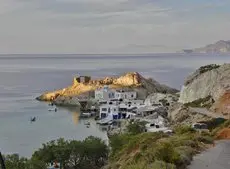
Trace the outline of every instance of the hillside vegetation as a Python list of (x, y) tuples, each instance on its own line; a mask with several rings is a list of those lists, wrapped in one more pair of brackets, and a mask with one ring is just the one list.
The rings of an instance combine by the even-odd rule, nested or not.
[(110, 138), (111, 154), (110, 153), (109, 164), (104, 169), (149, 169), (176, 168), (185, 168), (189, 164), (192, 159), (193, 155), (194, 155), (207, 147), (207, 144), (212, 144), (213, 140), (209, 133), (203, 132), (198, 132), (188, 126), (179, 126), (175, 128), (175, 134), (170, 136), (170, 135), (162, 133), (151, 133), (129, 134), (115, 135)]

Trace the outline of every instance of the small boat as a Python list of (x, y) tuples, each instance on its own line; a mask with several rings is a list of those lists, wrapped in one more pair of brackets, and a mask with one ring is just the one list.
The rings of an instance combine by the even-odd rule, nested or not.
[(87, 118), (91, 117), (91, 113), (83, 113), (79, 116), (83, 118)]
[(97, 121), (97, 124), (104, 125), (109, 125), (113, 124), (113, 120), (107, 119), (104, 119)]
[(83, 124), (87, 125), (90, 125), (90, 122), (88, 121)]
[(57, 108), (53, 109), (49, 109), (48, 111), (53, 111), (57, 112)]
[(30, 121), (31, 123), (36, 121), (36, 117), (31, 117)]

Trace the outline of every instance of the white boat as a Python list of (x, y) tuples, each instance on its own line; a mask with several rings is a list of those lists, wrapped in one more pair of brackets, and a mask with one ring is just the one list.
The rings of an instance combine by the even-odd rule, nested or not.
[(86, 113), (82, 113), (81, 116), (82, 117), (84, 117), (82, 118), (86, 117), (84, 118), (91, 117), (91, 113), (85, 112)]
[(53, 108), (55, 109), (48, 109), (48, 111), (53, 111), (57, 112), (57, 108)]

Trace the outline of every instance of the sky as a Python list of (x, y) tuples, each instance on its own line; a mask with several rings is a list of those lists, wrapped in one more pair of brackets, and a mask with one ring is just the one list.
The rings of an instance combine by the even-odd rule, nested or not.
[(119, 53), (164, 53), (180, 51), (182, 49), (201, 47), (219, 40), (230, 40), (230, 0), (0, 0), (0, 53), (9, 54), (48, 54), (53, 53), (57, 54), (68, 53), (84, 54)]

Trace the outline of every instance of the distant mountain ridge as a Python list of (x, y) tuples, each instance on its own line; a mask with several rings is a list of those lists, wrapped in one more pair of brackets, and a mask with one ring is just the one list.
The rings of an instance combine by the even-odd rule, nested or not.
[(230, 53), (230, 40), (227, 41), (221, 40), (213, 44), (210, 44), (204, 47), (193, 49), (184, 49), (183, 52), (186, 53)]

